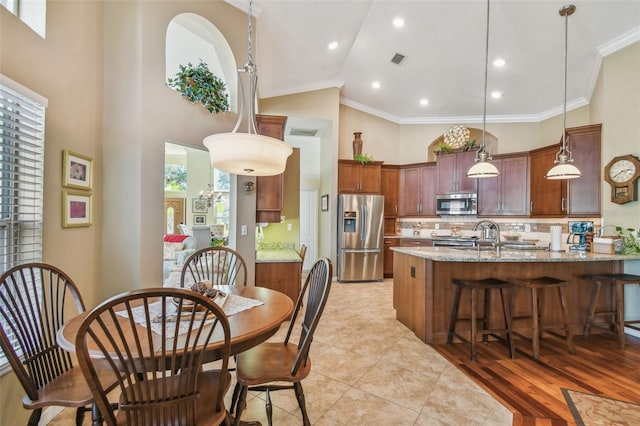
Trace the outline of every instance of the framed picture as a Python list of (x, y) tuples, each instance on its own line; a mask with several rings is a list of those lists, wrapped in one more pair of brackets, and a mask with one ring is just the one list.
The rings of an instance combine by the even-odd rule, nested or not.
[(193, 198), (192, 201), (192, 212), (195, 213), (207, 213), (208, 211), (207, 201), (203, 199), (197, 198)]
[(93, 160), (90, 158), (64, 149), (63, 154), (63, 169), (62, 186), (72, 188), (88, 190), (92, 190)]
[(321, 210), (324, 211), (328, 211), (329, 209), (329, 195), (327, 194), (325, 194), (321, 196)]
[(194, 224), (197, 225), (206, 225), (206, 215), (194, 215)]
[(62, 224), (63, 228), (76, 227), (84, 227), (92, 225), (92, 207), (91, 203), (92, 199), (92, 195), (84, 192), (68, 191), (62, 191)]

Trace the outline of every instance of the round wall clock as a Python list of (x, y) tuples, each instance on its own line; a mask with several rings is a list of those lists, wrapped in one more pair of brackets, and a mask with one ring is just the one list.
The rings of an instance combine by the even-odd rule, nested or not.
[(634, 155), (626, 155), (613, 158), (605, 167), (604, 172), (604, 178), (611, 186), (611, 201), (619, 204), (623, 204), (628, 202), (637, 200), (637, 181), (640, 176), (640, 161)]

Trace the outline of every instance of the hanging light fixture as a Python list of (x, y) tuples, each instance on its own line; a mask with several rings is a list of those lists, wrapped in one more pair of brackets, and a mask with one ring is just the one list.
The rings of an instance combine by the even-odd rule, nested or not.
[(565, 17), (565, 39), (564, 62), (564, 91), (563, 114), (563, 128), (561, 149), (556, 155), (555, 161), (556, 165), (549, 170), (545, 177), (547, 179), (572, 179), (581, 177), (581, 173), (578, 168), (571, 164), (573, 160), (572, 154), (566, 142), (566, 116), (567, 94), (567, 56), (568, 34), (568, 17), (574, 13), (577, 8), (573, 5), (569, 5), (561, 8), (559, 12), (560, 16)]
[(467, 171), (467, 177), (472, 178), (479, 178), (496, 177), (501, 175), (496, 166), (487, 161), (492, 159), (491, 154), (486, 145), (486, 116), (487, 94), (488, 55), (489, 41), (489, 26), (490, 4), (490, 0), (487, 0), (486, 36), (485, 55), (484, 95), (483, 123), (482, 140), (481, 146), (476, 153), (475, 164)]
[[(292, 148), (281, 140), (258, 134), (255, 113), (257, 81), (257, 66), (253, 63), (252, 48), (252, 0), (249, 0), (248, 19), (248, 61), (242, 68), (238, 70), (241, 99), (241, 106), (235, 126), (231, 133), (220, 133), (211, 135), (205, 138), (203, 143), (210, 152), (211, 163), (214, 168), (237, 175), (266, 176), (276, 175), (285, 171), (287, 157), (292, 154)], [(244, 112), (245, 101), (244, 90), (240, 73), (247, 73), (249, 90), (247, 113), (246, 119), (248, 128), (246, 133), (238, 132)]]

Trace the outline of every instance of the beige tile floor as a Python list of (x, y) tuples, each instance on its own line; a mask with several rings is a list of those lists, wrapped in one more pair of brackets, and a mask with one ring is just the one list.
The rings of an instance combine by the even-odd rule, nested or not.
[[(512, 416), (510, 412), (427, 345), (423, 344), (414, 334), (395, 320), (395, 312), (392, 306), (392, 280), (386, 280), (381, 283), (333, 284), (329, 300), (315, 336), (311, 350), (312, 372), (303, 382), (308, 412), (312, 423), (317, 425), (512, 425)], [(292, 389), (272, 393), (274, 425), (301, 425), (301, 415)], [(266, 424), (263, 393), (249, 393), (243, 420), (258, 420)], [(72, 410), (64, 410), (49, 425), (74, 425)], [(284, 323), (275, 339), (282, 339), (288, 325)], [(90, 424), (89, 418), (85, 418), (85, 424)]]

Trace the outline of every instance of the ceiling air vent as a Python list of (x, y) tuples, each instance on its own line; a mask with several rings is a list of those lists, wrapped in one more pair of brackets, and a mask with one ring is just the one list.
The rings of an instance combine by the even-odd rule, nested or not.
[(405, 59), (405, 55), (404, 55), (397, 53), (396, 53), (391, 60), (391, 62), (395, 64), (400, 65), (403, 60)]
[(315, 136), (318, 132), (318, 129), (308, 129), (296, 128), (292, 128), (290, 131), (290, 135), (295, 136), (300, 136), (311, 137)]

